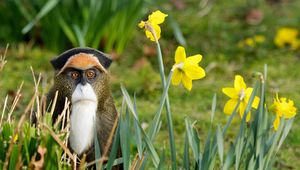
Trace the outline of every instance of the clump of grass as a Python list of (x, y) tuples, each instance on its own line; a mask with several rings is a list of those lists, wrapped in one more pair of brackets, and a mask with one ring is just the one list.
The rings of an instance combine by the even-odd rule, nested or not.
[[(21, 167), (25, 167), (33, 169), (44, 169), (71, 168), (71, 164), (75, 162), (75, 158), (67, 147), (68, 126), (59, 126), (64, 122), (62, 117), (67, 117), (68, 111), (68, 106), (66, 105), (66, 111), (62, 113), (59, 119), (54, 123), (52, 123), (53, 108), (50, 113), (45, 111), (45, 97), (39, 94), (38, 88), (41, 80), (41, 73), (37, 80), (32, 69), (35, 92), (18, 120), (17, 117), (14, 113), (22, 95), (22, 90), (23, 82), (19, 87), (11, 105), (8, 104), (8, 96), (5, 97), (1, 115), (0, 128), (1, 133), (0, 138), (0, 166), (4, 169), (21, 169)], [(0, 61), (1, 65), (1, 70), (4, 68), (6, 52), (5, 52)], [(28, 119), (33, 116), (37, 118), (34, 124)]]
[(4, 65), (5, 65), (7, 61), (5, 59), (7, 53), (8, 45), (7, 45), (5, 49), (5, 51), (3, 55), (0, 55), (0, 73), (4, 67)]

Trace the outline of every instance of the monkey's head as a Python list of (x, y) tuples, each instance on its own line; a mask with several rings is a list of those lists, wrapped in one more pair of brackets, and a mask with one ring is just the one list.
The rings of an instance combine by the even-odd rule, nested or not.
[[(71, 103), (70, 124), (69, 147), (78, 155), (82, 155), (83, 153), (87, 153), (87, 160), (94, 160), (93, 150), (94, 151), (93, 145), (94, 137), (98, 138), (100, 144), (101, 150), (105, 150), (110, 134), (114, 131), (113, 127), (118, 117), (114, 102), (110, 94), (108, 68), (113, 61), (103, 53), (97, 50), (89, 48), (75, 48), (63, 53), (51, 61), (52, 64), (55, 70), (54, 81), (54, 85), (50, 90), (47, 97), (48, 103), (50, 104), (54, 97), (55, 92), (58, 91), (58, 96), (52, 120), (55, 121), (58, 115), (62, 112), (66, 97)], [(97, 136), (95, 136), (95, 128), (97, 132)]]
[[(94, 49), (88, 48), (74, 48), (63, 53), (56, 58), (51, 61), (51, 63), (55, 70), (54, 84), (57, 90), (70, 100), (73, 104), (79, 101), (88, 100), (96, 102), (106, 98), (109, 93), (109, 78), (107, 70), (110, 65), (112, 61), (109, 57), (103, 53)], [(80, 92), (84, 91), (84, 93)]]

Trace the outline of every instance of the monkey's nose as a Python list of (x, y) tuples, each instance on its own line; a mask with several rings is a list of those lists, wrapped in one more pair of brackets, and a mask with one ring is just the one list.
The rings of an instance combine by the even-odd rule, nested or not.
[(84, 86), (85, 84), (86, 86), (87, 82), (85, 78), (82, 78), (80, 83)]

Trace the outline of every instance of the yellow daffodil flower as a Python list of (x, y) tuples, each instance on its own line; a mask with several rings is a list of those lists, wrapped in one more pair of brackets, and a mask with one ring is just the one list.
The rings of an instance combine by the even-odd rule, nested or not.
[(162, 11), (157, 10), (148, 16), (148, 20), (146, 21), (142, 21), (137, 25), (141, 28), (145, 28), (145, 33), (147, 38), (148, 38), (152, 41), (156, 41), (160, 39), (161, 30), (159, 24), (161, 24), (163, 23), (165, 19), (168, 15), (161, 12)]
[(291, 28), (283, 27), (278, 30), (274, 39), (274, 41), (275, 45), (281, 48), (286, 47), (284, 46), (289, 45), (292, 50), (293, 50), (297, 49), (300, 45), (300, 41), (297, 37), (298, 35), (298, 30), (293, 28)]
[[(224, 107), (224, 113), (228, 115), (231, 115), (239, 100), (240, 100), (240, 104), (238, 109), (237, 110), (239, 113), (241, 118), (243, 118), (244, 113), (250, 97), (252, 93), (253, 89), (254, 88), (247, 88), (247, 87), (242, 76), (236, 74), (234, 82), (234, 86), (233, 88), (227, 87), (229, 88), (223, 88), (222, 91), (224, 94), (231, 98), (226, 103)], [(257, 109), (259, 103), (259, 99), (256, 95), (252, 104), (253, 109), (254, 108)], [(251, 113), (248, 113), (247, 118), (246, 116), (246, 121), (249, 122), (251, 117)]]
[(279, 100), (278, 94), (276, 94), (276, 98), (274, 98), (274, 101), (272, 106), (271, 107), (272, 110), (274, 110), (276, 117), (273, 123), (274, 129), (275, 130), (277, 131), (280, 124), (281, 117), (284, 117), (285, 119), (289, 119), (294, 117), (296, 114), (296, 107), (294, 107), (294, 102), (292, 100), (288, 100), (285, 98), (280, 98)]
[(179, 85), (181, 81), (183, 85), (189, 92), (192, 88), (192, 80), (196, 80), (205, 77), (205, 73), (204, 69), (199, 66), (198, 65), (201, 60), (202, 60), (202, 56), (199, 54), (194, 55), (189, 57), (186, 57), (186, 55), (184, 47), (180, 46), (178, 46), (175, 53), (175, 63), (173, 67), (173, 71), (174, 71), (172, 78), (172, 84), (175, 85)]

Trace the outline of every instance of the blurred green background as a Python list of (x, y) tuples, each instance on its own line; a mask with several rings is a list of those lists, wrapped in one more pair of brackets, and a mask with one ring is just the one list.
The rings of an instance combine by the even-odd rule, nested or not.
[[(138, 22), (145, 19), (150, 12), (159, 9), (169, 15), (166, 20), (161, 26), (162, 30), (161, 43), (166, 70), (170, 69), (174, 63), (174, 53), (177, 46), (182, 45), (186, 48), (188, 56), (200, 53), (204, 57), (200, 64), (205, 69), (207, 74), (205, 78), (194, 82), (192, 91), (188, 92), (182, 87), (171, 87), (169, 93), (174, 121), (175, 135), (178, 150), (183, 152), (184, 126), (184, 117), (188, 115), (198, 122), (197, 126), (203, 140), (206, 136), (210, 120), (210, 110), (213, 94), (217, 93), (218, 107), (214, 125), (223, 125), (228, 117), (223, 114), (223, 107), (227, 98), (221, 91), (222, 87), (233, 86), (234, 75), (241, 74), (249, 87), (255, 82), (251, 75), (256, 72), (263, 72), (264, 64), (268, 65), (267, 87), (268, 89), (267, 100), (270, 106), (276, 93), (280, 96), (294, 100), (298, 109), (300, 105), (300, 40), (298, 48), (292, 50), (288, 43), (281, 49), (274, 44), (274, 39), (278, 30), (284, 26), (300, 31), (300, 1), (296, 0), (162, 0), (155, 1), (149, 0), (119, 0), (103, 1), (91, 0), (87, 1), (81, 0), (74, 1), (44, 0), (39, 1), (29, 0), (5, 0), (0, 2), (0, 53), (4, 54), (6, 44), (10, 44), (7, 55), (7, 63), (0, 75), (0, 98), (1, 110), (6, 94), (12, 102), (20, 83), (24, 81), (21, 102), (16, 111), (21, 111), (33, 93), (33, 81), (30, 69), (31, 65), (37, 75), (40, 71), (43, 75), (41, 91), (46, 94), (52, 83), (53, 72), (49, 60), (65, 50), (79, 46), (87, 46), (96, 48), (110, 54), (115, 61), (110, 68), (111, 76), (112, 91), (118, 107), (122, 104), (122, 97), (120, 86), (122, 82), (132, 95), (136, 93), (140, 119), (147, 124), (151, 121), (159, 103), (159, 96), (161, 89), (156, 53), (155, 44), (146, 38), (143, 31), (137, 27)], [(300, 165), (300, 135), (299, 116), (296, 114), (296, 120), (275, 164), (277, 169), (298, 169)], [(163, 115), (162, 132), (159, 137), (160, 146), (162, 142), (168, 145), (165, 115)], [(231, 127), (231, 131), (227, 137), (229, 142), (237, 130), (241, 119), (237, 118)], [(256, 42), (254, 36), (262, 36), (264, 41)]]

